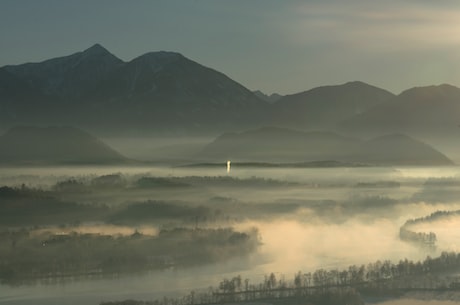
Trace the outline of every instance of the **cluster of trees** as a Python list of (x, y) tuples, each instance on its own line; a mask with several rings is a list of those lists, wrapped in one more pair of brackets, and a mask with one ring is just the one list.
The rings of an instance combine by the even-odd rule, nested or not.
[(366, 294), (372, 296), (390, 296), (399, 295), (407, 291), (416, 290), (458, 290), (460, 286), (460, 277), (446, 276), (446, 273), (460, 270), (460, 253), (451, 253), (443, 252), (438, 258), (427, 257), (424, 261), (415, 262), (404, 259), (395, 264), (390, 261), (381, 261), (359, 266), (354, 265), (342, 270), (327, 270), (321, 269), (308, 273), (297, 272), (292, 280), (288, 281), (282, 276), (278, 279), (274, 273), (267, 275), (261, 283), (253, 284), (247, 279), (243, 279), (239, 276), (222, 280), (217, 287), (210, 287), (207, 291), (193, 292), (181, 298), (166, 298), (149, 302), (130, 300), (118, 302), (104, 302), (100, 305), (195, 305), (269, 301), (277, 305), (277, 300), (289, 300), (302, 303), (309, 302), (313, 304), (365, 304), (359, 295)]
[(0, 226), (20, 226), (25, 225), (29, 226), (51, 224), (74, 223), (83, 220), (91, 221), (100, 218), (102, 214), (107, 212), (106, 208), (102, 206), (80, 204), (60, 199), (51, 191), (46, 191), (37, 189), (33, 189), (23, 186), (15, 188), (4, 186), (0, 188)]
[(401, 184), (399, 182), (395, 181), (378, 181), (374, 182), (360, 182), (356, 183), (355, 187), (358, 188), (400, 188), (401, 186)]
[(411, 219), (406, 221), (405, 225), (413, 225), (428, 222), (430, 222), (453, 216), (459, 216), (460, 214), (460, 210), (455, 210), (457, 211), (438, 211), (434, 212), (427, 216), (414, 219)]
[(190, 206), (180, 202), (170, 202), (147, 200), (149, 201), (134, 203), (132, 204), (117, 210), (108, 218), (109, 222), (118, 224), (123, 223), (149, 223), (156, 220), (156, 221), (168, 219), (180, 219), (186, 222), (208, 222), (220, 220), (223, 217), (221, 209), (214, 209), (204, 206)]
[[(178, 225), (223, 221), (228, 215), (224, 216), (223, 209), (203, 205), (197, 206), (187, 202), (150, 200), (139, 202), (132, 202), (118, 206), (110, 207), (106, 204), (95, 203), (87, 198), (95, 198), (101, 200), (95, 190), (104, 191), (123, 181), (119, 175), (108, 175), (95, 178), (90, 184), (86, 184), (82, 181), (73, 178), (58, 182), (51, 190), (36, 189), (23, 186), (19, 187), (10, 187), (6, 186), (0, 187), (0, 227), (11, 227), (77, 224), (92, 221), (121, 224), (142, 224), (155, 222), (156, 226), (173, 221)], [(109, 200), (115, 195), (111, 194), (102, 199)], [(89, 203), (79, 203), (80, 196)], [(117, 191), (128, 192), (128, 189), (117, 189)]]
[(79, 234), (74, 232), (69, 234), (44, 233), (40, 234), (23, 229), (19, 231), (6, 231), (0, 233), (0, 281), (12, 283), (46, 278), (114, 274), (124, 272), (135, 272), (153, 269), (159, 269), (204, 264), (246, 255), (255, 250), (260, 243), (258, 233), (256, 229), (246, 232), (237, 232), (230, 228), (218, 229), (199, 229), (178, 228), (171, 230), (161, 230), (157, 236), (142, 235), (138, 232), (127, 236), (119, 236), (95, 234)]
[(460, 180), (456, 178), (429, 178), (424, 184), (422, 189), (414, 194), (411, 199), (417, 201), (422, 201), (431, 203), (448, 202), (456, 202), (460, 195), (460, 191), (458, 187), (460, 184)]
[(229, 176), (192, 176), (178, 177), (180, 176), (168, 177), (143, 176), (131, 181), (120, 174), (111, 174), (96, 177), (88, 181), (72, 178), (57, 182), (53, 189), (57, 191), (64, 192), (93, 191), (108, 189), (112, 188), (115, 189), (134, 187), (139, 188), (176, 188), (207, 185), (205, 186), (243, 186), (260, 187), (283, 186), (298, 185), (298, 183), (277, 180), (269, 178), (252, 177), (243, 179)]
[(227, 176), (187, 176), (183, 177), (170, 177), (166, 178), (148, 177), (141, 178), (139, 181), (146, 179), (153, 179), (153, 181), (169, 181), (166, 183), (176, 184), (186, 186), (184, 185), (202, 186), (200, 185), (211, 186), (218, 186), (241, 187), (263, 187), (286, 186), (290, 186), (299, 185), (298, 183), (267, 178), (256, 177), (254, 176), (247, 178), (242, 178)]
[(437, 239), (435, 232), (416, 232), (411, 230), (410, 227), (415, 225), (434, 221), (449, 217), (458, 216), (460, 215), (460, 209), (455, 211), (437, 211), (430, 214), (430, 215), (414, 219), (408, 219), (400, 229), (400, 233), (399, 235), (401, 240), (406, 241), (412, 242), (427, 246), (434, 247), (436, 243)]
[(407, 228), (409, 227), (405, 225), (400, 228), (399, 236), (401, 240), (418, 244), (422, 246), (435, 247), (437, 239), (436, 233), (432, 232), (414, 232)]

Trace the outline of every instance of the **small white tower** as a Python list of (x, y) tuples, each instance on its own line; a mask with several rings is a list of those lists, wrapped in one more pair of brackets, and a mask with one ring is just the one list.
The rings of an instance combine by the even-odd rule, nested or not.
[(231, 162), (229, 159), (227, 162), (227, 174), (230, 173), (231, 163)]

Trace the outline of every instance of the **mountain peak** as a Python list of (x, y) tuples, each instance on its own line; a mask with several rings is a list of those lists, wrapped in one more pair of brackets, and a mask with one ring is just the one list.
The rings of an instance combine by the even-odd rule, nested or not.
[(155, 52), (149, 52), (142, 55), (134, 59), (133, 61), (137, 61), (140, 60), (150, 62), (155, 62), (170, 63), (182, 58), (186, 58), (181, 54), (176, 52), (164, 51), (157, 51)]
[(156, 51), (154, 52), (149, 52), (142, 55), (133, 59), (129, 64), (133, 64), (136, 66), (141, 66), (144, 68), (148, 67), (150, 70), (158, 72), (158, 71), (167, 66), (181, 61), (186, 58), (182, 54), (174, 52), (164, 51)]
[(101, 45), (97, 43), (96, 43), (82, 52), (84, 54), (96, 55), (111, 54), (108, 50)]
[(358, 87), (365, 86), (372, 86), (370, 85), (369, 84), (362, 81), (349, 81), (342, 85), (338, 85), (341, 86), (354, 86)]
[(438, 98), (442, 96), (447, 97), (452, 96), (457, 99), (460, 92), (460, 88), (454, 86), (449, 84), (442, 84), (440, 85), (432, 85), (428, 86), (416, 87), (411, 88), (404, 91), (399, 95), (402, 97), (410, 97), (420, 99), (429, 99)]

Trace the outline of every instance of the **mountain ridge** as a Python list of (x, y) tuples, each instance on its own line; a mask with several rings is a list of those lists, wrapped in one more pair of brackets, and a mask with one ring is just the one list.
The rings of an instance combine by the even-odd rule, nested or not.
[(339, 122), (347, 119), (374, 106), (385, 102), (394, 96), (391, 92), (368, 84), (360, 81), (353, 81), (342, 84), (317, 87), (309, 90), (284, 96), (274, 103), (274, 112), (273, 116), (275, 121), (278, 125), (283, 126), (300, 129), (323, 128), (331, 128)]
[(433, 135), (454, 134), (458, 133), (458, 126), (460, 115), (460, 88), (446, 84), (436, 85), (410, 88), (404, 91), (384, 104), (378, 105), (339, 124), (339, 128), (353, 133), (358, 135), (373, 136), (385, 133), (391, 133), (398, 132), (407, 133), (414, 136)]
[[(46, 103), (33, 101), (33, 96), (27, 99), (28, 107), (43, 106), (36, 114), (32, 124), (61, 124), (65, 123), (89, 129), (128, 129), (145, 131), (151, 129), (163, 130), (188, 129), (205, 130), (211, 126), (224, 130), (238, 124), (242, 126), (251, 125), (257, 114), (266, 111), (267, 103), (256, 96), (249, 90), (224, 74), (193, 61), (178, 53), (162, 51), (145, 53), (125, 63), (98, 44), (96, 44), (86, 50), (69, 55), (39, 62), (5, 66), (0, 68), (20, 79), (45, 96)], [(14, 95), (0, 99), (0, 107), (15, 113), (4, 124), (3, 128), (18, 124), (29, 123), (27, 110), (13, 109), (8, 100), (16, 102)], [(52, 99), (56, 103), (49, 103)]]
[(365, 141), (358, 138), (343, 136), (333, 132), (307, 132), (282, 128), (271, 127), (245, 131), (238, 133), (227, 133), (223, 134), (207, 145), (200, 154), (212, 160), (230, 160), (242, 162), (312, 162), (324, 160), (334, 160), (340, 162), (366, 163), (377, 165), (453, 165), (452, 161), (436, 149), (425, 143), (402, 134), (391, 134)]

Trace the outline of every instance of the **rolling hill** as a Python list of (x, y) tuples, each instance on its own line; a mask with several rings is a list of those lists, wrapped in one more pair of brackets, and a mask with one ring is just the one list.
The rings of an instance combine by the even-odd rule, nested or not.
[(441, 136), (452, 133), (458, 135), (458, 125), (460, 122), (460, 88), (445, 84), (437, 86), (418, 87), (407, 90), (385, 103), (377, 105), (360, 114), (354, 116), (340, 124), (339, 129), (347, 130), (355, 134), (370, 135), (382, 134), (395, 132), (404, 133), (416, 136)]
[(102, 164), (125, 163), (130, 161), (101, 141), (88, 133), (72, 127), (29, 127), (23, 126), (9, 129), (6, 133), (0, 136), (0, 164), (41, 165), (66, 164)]
[(304, 132), (280, 128), (263, 128), (239, 133), (225, 133), (206, 146), (199, 155), (210, 160), (227, 160), (249, 162), (308, 162), (326, 160), (333, 160), (343, 162), (349, 162), (364, 163), (376, 165), (449, 165), (454, 164), (445, 155), (428, 145), (405, 135), (393, 134), (379, 137), (366, 141), (355, 138), (346, 137), (330, 132)]
[(281, 97), (274, 105), (272, 113), (272, 121), (275, 125), (288, 127), (298, 129), (328, 129), (347, 119), (365, 111), (377, 105), (384, 104), (395, 95), (387, 91), (367, 84), (362, 82), (355, 81), (340, 85), (318, 87), (307, 91)]

